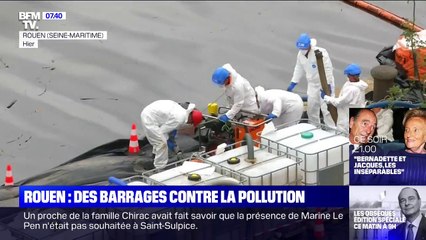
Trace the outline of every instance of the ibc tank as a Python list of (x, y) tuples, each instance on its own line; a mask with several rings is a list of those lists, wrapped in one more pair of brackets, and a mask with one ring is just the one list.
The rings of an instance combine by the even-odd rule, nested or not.
[[(238, 185), (247, 180), (239, 175), (234, 175), (235, 179), (228, 176), (231, 175), (230, 170), (218, 168), (208, 163), (204, 163), (188, 161), (181, 161), (184, 163), (181, 165), (164, 171), (160, 170), (154, 170), (152, 175), (148, 172), (143, 173), (145, 174), (146, 182), (151, 185)], [(189, 174), (197, 174), (201, 176), (201, 180), (197, 181), (187, 179)]]
[[(267, 151), (267, 149), (261, 149), (258, 147), (254, 147), (254, 155), (256, 159), (256, 163), (251, 163), (244, 160), (248, 157), (247, 150), (247, 146), (242, 146), (208, 158), (206, 160), (247, 177), (248, 181), (243, 184), (249, 185), (283, 185), (296, 184), (298, 179), (298, 169), (299, 167), (295, 160), (282, 156), (278, 156), (275, 150), (275, 154)], [(239, 163), (235, 164), (230, 164), (227, 160), (233, 157), (236, 157), (240, 159)]]
[(132, 181), (128, 183), (127, 186), (144, 186), (149, 185), (141, 181)]
[[(349, 170), (349, 140), (347, 137), (323, 130), (309, 123), (301, 123), (282, 129), (278, 129), (274, 132), (262, 136), (262, 142), (263, 142), (272, 146), (278, 145), (274, 143), (277, 142), (283, 146), (279, 150), (283, 151), (301, 158), (302, 159), (301, 168), (305, 173), (303, 179), (306, 185), (315, 185), (319, 184), (318, 177), (319, 179), (318, 172), (343, 163), (343, 173), (342, 171), (343, 184), (347, 185), (349, 182), (349, 178), (348, 174)], [(312, 133), (314, 137), (308, 138), (302, 138), (301, 133), (308, 131)]]

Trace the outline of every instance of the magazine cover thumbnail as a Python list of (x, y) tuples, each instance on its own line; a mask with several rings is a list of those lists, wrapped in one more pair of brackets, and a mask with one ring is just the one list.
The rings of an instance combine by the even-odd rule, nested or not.
[(373, 240), (377, 239), (386, 240), (426, 239), (426, 219), (424, 215), (426, 211), (426, 205), (424, 200), (426, 192), (426, 186), (350, 186), (350, 240), (357, 240), (361, 239), (368, 240)]
[(350, 131), (349, 138), (351, 143), (350, 150), (350, 181), (351, 185), (426, 185), (426, 180), (426, 109), (422, 108), (415, 108), (411, 109), (405, 108), (384, 109), (380, 108), (366, 109), (358, 109), (354, 108), (350, 110)]

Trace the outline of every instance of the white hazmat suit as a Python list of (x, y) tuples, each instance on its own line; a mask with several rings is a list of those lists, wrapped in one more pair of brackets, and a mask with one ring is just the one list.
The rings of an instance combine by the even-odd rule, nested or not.
[(228, 63), (222, 66), (230, 72), (231, 77), (231, 81), (229, 85), (225, 86), (225, 92), (230, 109), (226, 114), (229, 119), (233, 119), (241, 110), (243, 110), (258, 114), (259, 113), (259, 109), (256, 103), (255, 92), (253, 88), (250, 84), (248, 80), (243, 77)]
[(257, 86), (255, 89), (260, 107), (260, 112), (263, 114), (273, 114), (278, 117), (272, 120), (275, 126), (287, 124), (291, 122), (295, 122), (301, 119), (303, 112), (303, 101), (301, 97), (297, 94), (290, 92), (278, 89), (274, 89), (266, 90), (261, 86)]
[(334, 81), (333, 68), (331, 60), (326, 49), (322, 48), (316, 46), (316, 39), (311, 39), (311, 48), (307, 57), (305, 56), (306, 52), (299, 50), (296, 63), (291, 81), (292, 82), (298, 84), (304, 75), (307, 80), (307, 93), (308, 97), (307, 106), (308, 119), (315, 123), (320, 123), (320, 109), (322, 112), (324, 121), (327, 126), (334, 128), (335, 124), (328, 110), (325, 102), (321, 98), (319, 94), (321, 88), (321, 84), (318, 69), (315, 53), (315, 50), (320, 50), (323, 56), (324, 70), (326, 75), (327, 81), (331, 88), (331, 96), (334, 96)]
[(195, 108), (195, 104), (190, 103), (187, 109), (184, 108), (179, 104), (171, 100), (158, 100), (153, 102), (144, 108), (141, 113), (142, 129), (149, 142), (153, 147), (153, 154), (155, 154), (154, 165), (157, 168), (162, 168), (168, 163), (168, 150), (167, 141), (169, 137), (169, 133), (187, 123), (189, 115)]
[(343, 86), (340, 92), (339, 97), (324, 96), (324, 101), (333, 105), (337, 108), (338, 115), (337, 124), (337, 129), (346, 133), (349, 133), (349, 108), (364, 108), (366, 103), (365, 100), (365, 91), (369, 85), (361, 79), (357, 82), (351, 82), (348, 80)]

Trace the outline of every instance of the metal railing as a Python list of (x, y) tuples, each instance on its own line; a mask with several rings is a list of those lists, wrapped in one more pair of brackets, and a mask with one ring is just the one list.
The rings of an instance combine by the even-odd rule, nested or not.
[[(298, 185), (299, 179), (300, 164), (303, 159), (285, 152), (279, 149), (271, 147), (254, 140), (253, 141), (256, 146), (254, 150), (255, 156), (264, 155), (265, 159), (256, 159), (256, 163), (248, 163), (242, 164), (235, 169), (233, 169), (231, 164), (226, 163), (228, 159), (233, 157), (240, 158), (240, 161), (244, 161), (244, 159), (247, 155), (247, 151), (243, 151), (239, 153), (236, 153), (228, 158), (229, 153), (234, 153), (230, 150), (235, 149), (247, 148), (245, 140), (228, 145), (226, 148), (229, 149), (222, 154), (216, 155), (214, 150), (200, 155), (208, 162), (221, 166), (222, 168), (244, 176), (248, 179), (247, 185), (252, 185), (257, 182), (257, 185), (277, 185), (276, 182), (278, 178), (275, 176), (281, 174), (284, 185)], [(264, 173), (254, 174), (250, 175), (244, 172), (253, 170), (255, 168), (266, 169), (261, 167), (263, 167), (274, 162), (283, 160), (283, 165), (279, 167)], [(294, 160), (290, 163), (284, 163), (284, 160)], [(290, 179), (290, 177), (293, 173), (294, 179)], [(219, 157), (219, 161), (212, 160)]]
[[(206, 162), (197, 152), (190, 157), (168, 164), (164, 167), (159, 169), (155, 169), (144, 172), (142, 174), (133, 176), (122, 180), (129, 183), (133, 181), (140, 181), (149, 185), (166, 185), (174, 179), (179, 178), (187, 178), (191, 174), (210, 169), (210, 168), (214, 168), (214, 173), (204, 178), (204, 176), (198, 181), (190, 181), (191, 185), (216, 185), (215, 183), (221, 183), (229, 182), (230, 185), (241, 185), (245, 183), (247, 179), (244, 175), (236, 173), (224, 167)], [(181, 168), (185, 162), (192, 162), (196, 165), (200, 162), (204, 164), (199, 164), (199, 167), (186, 171), (181, 171), (186, 169)], [(166, 175), (167, 170), (170, 173), (164, 179), (164, 177), (159, 180), (158, 179), (159, 174), (163, 174)]]
[[(349, 170), (345, 171), (345, 165), (349, 166), (349, 141), (329, 147), (314, 153), (309, 153), (304, 150), (310, 145), (319, 143), (323, 141), (331, 140), (337, 136), (347, 137), (347, 134), (340, 131), (321, 124), (312, 123), (312, 122), (306, 119), (301, 119), (303, 120), (291, 123), (277, 126), (275, 131), (273, 133), (275, 137), (270, 137), (271, 133), (264, 135), (266, 136), (260, 136), (261, 140), (268, 148), (279, 147), (282, 152), (291, 153), (303, 159), (301, 171), (305, 174), (304, 175), (302, 183), (305, 185), (318, 185), (319, 181), (319, 172), (343, 164), (343, 169), (342, 177), (343, 179), (347, 178), (349, 184)], [(297, 146), (287, 145), (283, 142), (287, 140), (288, 141), (304, 132), (313, 131), (318, 131), (320, 130), (326, 131), (331, 134), (326, 136), (313, 138), (312, 140), (307, 139), (303, 144)], [(305, 129), (298, 129), (292, 133), (280, 137), (279, 134), (280, 130), (286, 129), (291, 126), (295, 126), (296, 123), (307, 123), (313, 126)], [(334, 153), (338, 153), (340, 161), (331, 163), (330, 157), (332, 152)], [(312, 162), (310, 165), (307, 161), (315, 159), (316, 163), (314, 170), (307, 170), (312, 168)], [(308, 176), (315, 175), (316, 180), (312, 183), (311, 181), (307, 182)], [(325, 162), (325, 166), (319, 166), (324, 160)]]

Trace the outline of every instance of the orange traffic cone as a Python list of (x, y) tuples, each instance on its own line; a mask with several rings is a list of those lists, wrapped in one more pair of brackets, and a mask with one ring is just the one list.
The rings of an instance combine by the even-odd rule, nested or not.
[[(314, 236), (316, 240), (321, 240), (325, 238), (324, 225), (324, 220), (322, 219), (316, 219), (314, 223)], [(317, 209), (318, 212), (321, 212), (319, 211), (321, 210)]]
[(134, 123), (133, 122), (131, 132), (129, 145), (128, 152), (131, 154), (136, 154), (140, 152), (139, 144), (138, 142), (138, 138), (136, 130), (136, 124)]
[(12, 186), (14, 185), (14, 181), (12, 173), (12, 166), (9, 164), (8, 164), (6, 169), (5, 186)]

